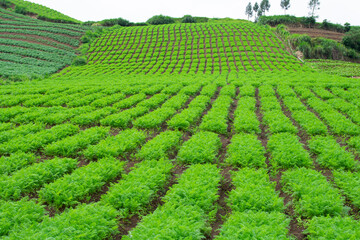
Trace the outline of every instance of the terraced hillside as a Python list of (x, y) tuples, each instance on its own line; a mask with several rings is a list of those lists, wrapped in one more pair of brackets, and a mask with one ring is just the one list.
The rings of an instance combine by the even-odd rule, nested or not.
[(82, 70), (85, 74), (91, 72), (112, 72), (127, 74), (138, 73), (154, 74), (191, 73), (218, 73), (234, 71), (240, 72), (266, 70), (301, 70), (301, 64), (285, 50), (282, 42), (270, 31), (263, 27), (245, 21), (241, 24), (219, 24), (215, 23), (197, 24), (178, 24), (155, 26), (123, 28), (103, 35), (91, 44), (88, 56), (88, 65), (82, 69), (76, 69), (76, 73)]
[(76, 55), (74, 50), (80, 45), (80, 38), (88, 28), (77, 25), (69, 24), (60, 24), (47, 22), (35, 19), (0, 8), (0, 76), (12, 76), (17, 75), (34, 76), (42, 76), (54, 73), (66, 66), (71, 64), (73, 59)]
[(75, 19), (68, 16), (57, 11), (39, 4), (23, 0), (5, 0), (7, 1), (4, 1), (9, 3), (11, 9), (17, 9), (15, 8), (21, 9), (22, 12), (27, 15), (31, 15), (33, 17), (44, 20), (51, 21), (67, 23), (81, 23), (81, 21)]

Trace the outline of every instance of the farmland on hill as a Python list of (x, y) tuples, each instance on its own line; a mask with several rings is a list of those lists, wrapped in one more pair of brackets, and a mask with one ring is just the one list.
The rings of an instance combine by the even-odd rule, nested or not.
[(10, 8), (14, 8), (14, 10), (18, 12), (26, 15), (30, 15), (39, 19), (50, 21), (66, 23), (81, 23), (81, 21), (77, 20), (59, 12), (39, 4), (23, 0), (6, 0), (2, 2)]
[(252, 23), (232, 24), (208, 23), (204, 24), (177, 24), (154, 26), (124, 28), (104, 34), (90, 45), (88, 57), (88, 66), (75, 70), (86, 72), (104, 69), (108, 71), (112, 69), (119, 73), (130, 74), (134, 73), (157, 74), (188, 73), (192, 74), (201, 73), (226, 73), (232, 71), (240, 72), (262, 70), (292, 70), (301, 69), (301, 64), (296, 58), (288, 53), (280, 39), (275, 36), (275, 34), (263, 27), (258, 26)]
[(0, 238), (9, 239), (250, 239), (359, 239), (360, 177), (360, 84), (358, 80), (320, 73), (303, 65), (286, 51), (281, 41), (269, 29), (245, 22), (237, 24), (233, 23), (181, 24), (124, 28), (106, 33), (93, 41), (88, 52), (88, 64), (84, 66), (71, 66), (43, 80), (12, 83), (0, 86)]
[(11, 76), (42, 76), (54, 73), (66, 66), (71, 64), (73, 59), (76, 55), (75, 50), (80, 44), (80, 38), (86, 31), (86, 27), (68, 24), (51, 23), (35, 19), (0, 8), (0, 76), (8, 77)]

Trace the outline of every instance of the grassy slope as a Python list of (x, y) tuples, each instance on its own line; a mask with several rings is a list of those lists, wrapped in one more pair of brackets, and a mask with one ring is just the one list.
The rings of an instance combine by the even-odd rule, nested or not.
[(69, 23), (81, 23), (81, 21), (77, 20), (57, 11), (47, 7), (40, 4), (35, 3), (23, 0), (7, 0), (15, 6), (12, 7), (16, 8), (15, 7), (21, 8), (30, 15), (35, 16), (40, 19), (51, 21)]
[(49, 75), (70, 64), (76, 55), (76, 49), (80, 43), (80, 37), (83, 35), (87, 28), (78, 25), (57, 23), (52, 23), (35, 19), (0, 8), (0, 16), (1, 20), (0, 25), (0, 76), (8, 77), (21, 76), (25, 76), (29, 77)]
[(342, 61), (326, 60), (313, 59), (311, 60), (307, 60), (308, 64), (312, 67), (321, 71), (331, 74), (339, 75), (345, 77), (359, 77), (360, 75), (360, 64), (358, 63), (346, 62)]

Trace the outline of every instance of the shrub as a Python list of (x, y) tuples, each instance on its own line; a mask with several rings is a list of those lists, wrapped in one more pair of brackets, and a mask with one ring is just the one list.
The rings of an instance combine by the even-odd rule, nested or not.
[(360, 51), (360, 30), (349, 30), (351, 31), (347, 32), (343, 38), (342, 43), (347, 47), (354, 49), (358, 51)]
[(7, 8), (11, 6), (11, 2), (10, 2), (7, 0), (0, 0), (0, 6), (4, 8)]
[(301, 42), (298, 47), (297, 49), (303, 53), (305, 58), (310, 58), (311, 54), (311, 45), (309, 43), (305, 42)]
[(346, 24), (345, 27), (339, 24), (334, 24), (327, 21), (327, 19), (324, 19), (320, 26), (321, 29), (329, 30), (331, 31), (342, 32), (340, 33), (346, 32)]
[(147, 23), (151, 25), (170, 24), (175, 23), (175, 20), (172, 18), (168, 16), (160, 15), (156, 15), (147, 20)]
[(311, 37), (306, 34), (294, 34), (289, 37), (289, 39), (290, 41), (293, 46), (298, 47), (301, 43), (305, 42), (306, 43), (311, 44)]
[(190, 15), (184, 15), (181, 22), (184, 23), (195, 23), (197, 22), (195, 18)]
[(130, 21), (126, 20), (122, 18), (117, 18), (113, 19), (106, 19), (99, 22), (102, 26), (112, 26), (116, 25), (125, 26), (129, 26), (131, 25)]
[(76, 57), (73, 61), (73, 65), (76, 66), (83, 66), (87, 64), (87, 60), (85, 56), (78, 56), (80, 57)]
[(19, 6), (15, 6), (14, 12), (15, 10), (16, 13), (23, 14), (24, 14), (24, 15), (28, 13), (28, 12), (25, 7)]
[(314, 17), (298, 17), (287, 15), (276, 15), (274, 16), (261, 16), (258, 21), (260, 25), (265, 25), (267, 24), (271, 26), (275, 26), (281, 24), (296, 26), (302, 26), (310, 28), (314, 26), (316, 22)]

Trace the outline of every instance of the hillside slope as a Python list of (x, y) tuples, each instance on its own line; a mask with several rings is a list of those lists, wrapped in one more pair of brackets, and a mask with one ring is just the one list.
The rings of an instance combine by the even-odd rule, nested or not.
[(220, 73), (233, 71), (240, 72), (264, 70), (295, 70), (301, 68), (301, 64), (292, 56), (286, 50), (280, 39), (276, 37), (273, 33), (265, 28), (252, 23), (231, 24), (206, 23), (202, 24), (178, 24), (154, 26), (123, 28), (104, 34), (92, 43), (88, 56), (88, 65), (76, 70), (76, 71), (101, 73), (106, 72), (112, 72), (127, 74), (136, 73), (155, 74), (189, 73)]
[(0, 8), (0, 76), (29, 76), (27, 77), (48, 75), (56, 72), (60, 69), (70, 64), (76, 55), (74, 50), (80, 45), (80, 38), (85, 32), (87, 28), (82, 26), (47, 22), (35, 19)]
[(12, 8), (23, 14), (30, 15), (35, 18), (50, 21), (66, 23), (81, 23), (81, 21), (77, 20), (57, 11), (47, 7), (40, 4), (35, 3), (23, 0), (6, 0), (8, 7)]

